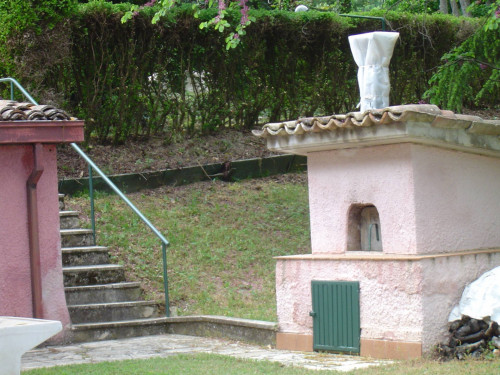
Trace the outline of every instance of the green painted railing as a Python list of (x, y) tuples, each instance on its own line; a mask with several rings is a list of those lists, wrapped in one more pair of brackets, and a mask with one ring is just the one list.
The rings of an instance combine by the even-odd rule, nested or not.
[[(94, 169), (106, 183), (129, 207), (152, 231), (161, 241), (163, 264), (163, 276), (166, 316), (169, 317), (170, 313), (169, 305), (168, 282), (166, 249), (169, 244), (168, 240), (160, 233), (157, 229), (137, 208), (122, 192), (91, 159), (76, 143), (70, 143), (71, 147), (86, 161), (89, 166), (89, 192), (91, 211), (91, 221), (94, 243), (96, 245), (96, 238), (95, 217), (94, 204), (93, 183), (92, 178)], [(18, 88), (25, 97), (34, 105), (38, 105), (34, 98), (26, 91), (18, 81), (13, 78), (9, 77), (7, 78), (1, 78), (0, 83), (5, 82), (9, 82), (11, 91), (11, 100), (14, 101), (14, 86)]]

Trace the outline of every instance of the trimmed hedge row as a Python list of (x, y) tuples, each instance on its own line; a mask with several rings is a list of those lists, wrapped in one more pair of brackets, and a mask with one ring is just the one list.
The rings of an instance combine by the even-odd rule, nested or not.
[[(180, 7), (171, 12), (168, 17), (155, 25), (151, 25), (152, 9), (147, 9), (125, 24), (121, 24), (121, 16), (126, 7), (103, 2), (82, 4), (75, 15), (43, 33), (22, 34), (11, 50), (11, 59), (16, 61), (16, 75), (43, 101), (54, 101), (74, 115), (86, 120), (86, 137), (94, 136), (98, 141), (121, 142), (129, 137), (162, 134), (166, 137), (179, 137), (188, 134), (213, 132), (227, 127), (252, 128), (264, 122), (292, 119), (301, 116), (341, 113), (354, 110), (359, 99), (356, 75), (357, 70), (348, 45), (348, 35), (380, 30), (380, 21), (345, 18), (331, 13), (307, 12), (254, 11), (257, 20), (247, 30), (247, 34), (239, 47), (229, 51), (225, 50), (224, 35), (214, 30), (199, 30), (199, 23), (214, 16), (214, 10), (205, 11), (197, 20), (189, 7)], [(386, 17), (390, 30), (401, 32), (391, 64), (391, 104), (417, 102), (428, 87), (428, 81), (437, 66), (442, 55), (471, 35), (477, 26), (473, 20), (441, 15), (420, 15), (385, 12), (369, 14)], [(49, 65), (37, 56), (37, 44), (43, 41), (54, 52)], [(31, 41), (28, 45), (22, 45), (21, 40)]]

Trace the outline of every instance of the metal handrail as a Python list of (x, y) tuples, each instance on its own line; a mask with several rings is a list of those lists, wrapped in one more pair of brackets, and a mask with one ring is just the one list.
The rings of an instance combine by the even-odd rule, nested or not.
[(377, 20), (381, 21), (382, 25), (382, 30), (385, 31), (386, 29), (386, 21), (384, 17), (368, 16), (357, 15), (345, 14), (339, 14), (339, 16), (344, 17), (353, 18), (366, 19), (370, 19)]
[[(377, 20), (381, 21), (382, 28), (382, 32), (386, 30), (386, 20), (384, 17), (372, 16), (355, 15), (351, 14), (338, 14), (339, 16), (344, 17), (353, 18), (366, 19), (370, 19)], [(315, 7), (311, 7), (310, 9), (322, 12), (332, 12), (329, 10), (325, 10)]]
[[(169, 305), (168, 284), (167, 264), (166, 253), (166, 248), (169, 244), (168, 240), (161, 234), (158, 230), (137, 208), (105, 174), (76, 143), (70, 143), (73, 149), (86, 161), (89, 166), (89, 194), (91, 202), (91, 222), (94, 240), (94, 244), (96, 244), (95, 239), (95, 225), (94, 202), (93, 190), (92, 169), (96, 171), (107, 184), (152, 231), (160, 240), (162, 244), (163, 272), (166, 316), (169, 317), (170, 313)], [(0, 82), (11, 82), (11, 100), (14, 101), (14, 94), (13, 90), (15, 85), (32, 104), (39, 105), (34, 99), (22, 86), (18, 81), (10, 77), (5, 78), (1, 78)]]
[(0, 83), (3, 82), (10, 82), (11, 90), (11, 100), (14, 101), (14, 84), (30, 102), (36, 105), (38, 105), (38, 104), (17, 80), (11, 77), (6, 77), (8, 78), (2, 78), (0, 79)]
[(168, 245), (169, 243), (161, 233), (154, 226), (136, 207), (120, 190), (88, 156), (84, 152), (79, 146), (74, 143), (71, 143), (72, 148), (95, 170), (114, 192), (118, 194), (122, 200), (124, 200), (127, 204), (141, 219), (153, 232), (162, 242)]

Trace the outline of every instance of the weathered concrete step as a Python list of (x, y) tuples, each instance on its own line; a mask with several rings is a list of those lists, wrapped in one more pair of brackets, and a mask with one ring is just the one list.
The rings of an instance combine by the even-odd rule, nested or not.
[(126, 302), (108, 303), (94, 304), (70, 305), (68, 308), (71, 318), (72, 324), (85, 323), (90, 323), (123, 321), (137, 319), (155, 318), (159, 316), (159, 308), (157, 303), (149, 301), (130, 301)]
[(83, 342), (108, 340), (131, 337), (146, 336), (150, 335), (163, 334), (167, 333), (167, 318), (153, 318), (149, 319), (141, 319), (135, 320), (100, 323), (72, 324), (72, 342)]
[(111, 283), (117, 283), (125, 281), (123, 266), (110, 264), (108, 265), (97, 265), (87, 266), (67, 267), (63, 267), (64, 285), (68, 287), (70, 286), (97, 285)]
[(216, 337), (246, 342), (266, 346), (276, 346), (276, 334), (278, 330), (278, 324), (273, 322), (218, 316), (201, 315), (193, 316), (180, 316), (168, 318), (168, 333), (196, 336), (201, 336)]
[(275, 346), (278, 323), (217, 316), (182, 316), (177, 317), (124, 321), (120, 322), (77, 324), (73, 325), (72, 329), (74, 336), (72, 341), (77, 342), (95, 341), (129, 337), (169, 333), (197, 336), (215, 337), (236, 340), (266, 346)]
[(99, 246), (84, 246), (82, 247), (70, 247), (62, 248), (62, 256), (63, 266), (75, 266), (92, 265), (109, 264), (109, 255), (107, 247)]
[(120, 283), (115, 283), (100, 285), (91, 285), (67, 287), (65, 289), (66, 299), (67, 305), (86, 304), (108, 302), (119, 302), (140, 300), (142, 291), (138, 282), (124, 282)]
[(60, 229), (62, 248), (71, 247), (75, 247), (90, 246), (94, 245), (92, 230), (88, 229)]
[(60, 229), (71, 229), (78, 228), (80, 224), (79, 221), (79, 213), (76, 211), (61, 211), (59, 212), (60, 222)]
[(65, 204), (64, 200), (65, 194), (58, 194), (59, 204), (59, 210), (62, 211), (65, 209)]

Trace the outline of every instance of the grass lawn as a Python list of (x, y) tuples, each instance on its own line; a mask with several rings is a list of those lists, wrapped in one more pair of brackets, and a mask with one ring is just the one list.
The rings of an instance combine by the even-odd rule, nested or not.
[(338, 372), (309, 370), (298, 368), (294, 368), (286, 367), (278, 363), (265, 361), (257, 361), (236, 359), (231, 357), (211, 354), (197, 354), (195, 355), (177, 355), (164, 358), (157, 358), (146, 360), (132, 360), (116, 362), (109, 362), (90, 365), (75, 365), (44, 369), (31, 370), (21, 373), (24, 375), (81, 375), (85, 374), (106, 375), (151, 375), (174, 374), (226, 375), (233, 374), (244, 375), (249, 374), (304, 375), (315, 374), (319, 375), (324, 374), (336, 374)]
[(188, 375), (194, 374), (207, 375), (245, 375), (249, 374), (290, 375), (308, 375), (339, 374), (362, 375), (390, 375), (394, 374), (417, 375), (457, 375), (462, 374), (485, 375), (495, 375), (500, 373), (500, 360), (490, 360), (480, 361), (476, 360), (444, 362), (444, 363), (423, 360), (399, 362), (393, 365), (375, 367), (347, 372), (310, 370), (296, 367), (286, 367), (278, 363), (263, 361), (257, 361), (237, 359), (231, 357), (211, 354), (198, 354), (194, 355), (177, 355), (164, 358), (158, 358), (146, 360), (133, 360), (117, 362), (110, 362), (88, 365), (76, 365), (26, 371), (22, 375), (82, 375), (86, 374), (105, 375), (159, 375), (166, 374), (173, 375), (177, 374)]
[[(202, 314), (221, 315), (271, 321), (276, 321), (275, 282), (275, 256), (310, 252), (308, 198), (306, 174), (291, 174), (286, 176), (227, 183), (219, 181), (199, 183), (180, 187), (167, 187), (128, 195), (131, 200), (171, 243), (167, 250), (170, 300), (172, 305), (178, 307), (180, 315)], [(150, 298), (163, 302), (161, 243), (130, 209), (115, 195), (97, 194), (96, 206), (97, 234), (98, 245), (110, 246), (115, 262), (125, 265), (128, 279), (141, 281)], [(67, 198), (68, 209), (76, 208), (88, 210), (88, 197)]]

